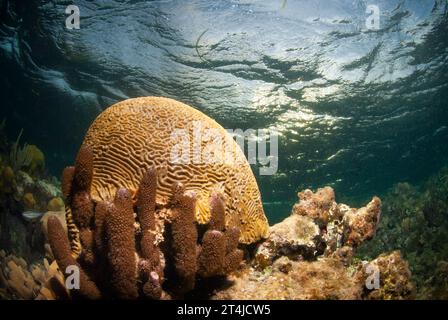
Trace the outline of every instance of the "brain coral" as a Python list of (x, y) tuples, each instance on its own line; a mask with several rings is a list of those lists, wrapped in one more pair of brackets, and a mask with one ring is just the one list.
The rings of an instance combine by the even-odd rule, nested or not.
[[(240, 228), (240, 243), (251, 243), (267, 236), (268, 224), (262, 207), (261, 198), (255, 178), (243, 153), (227, 131), (216, 122), (199, 111), (187, 105), (168, 98), (152, 97), (125, 100), (112, 106), (99, 115), (88, 131), (83, 144), (91, 149), (94, 155), (93, 164), (94, 173), (91, 190), (92, 199), (98, 202), (113, 199), (118, 189), (123, 188), (130, 190), (134, 199), (141, 180), (149, 168), (155, 167), (158, 173), (158, 187), (156, 197), (157, 203), (166, 204), (172, 195), (172, 187), (174, 183), (182, 183), (187, 191), (193, 191), (197, 197), (195, 212), (196, 220), (201, 224), (207, 223), (210, 219), (209, 199), (213, 192), (218, 191), (224, 194), (226, 206), (225, 213), (226, 226)], [(189, 142), (188, 153), (182, 154), (190, 157), (190, 163), (173, 163), (171, 153), (180, 141), (172, 138), (177, 129), (182, 129), (186, 134), (184, 138)], [(207, 139), (207, 129), (213, 129), (218, 132), (224, 148), (218, 151)], [(219, 161), (205, 161), (213, 154)], [(196, 142), (200, 149), (192, 147)]]

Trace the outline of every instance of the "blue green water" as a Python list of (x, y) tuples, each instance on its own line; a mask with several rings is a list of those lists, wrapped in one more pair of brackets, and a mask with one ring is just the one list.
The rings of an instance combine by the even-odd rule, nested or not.
[[(376, 194), (382, 194), (399, 180), (419, 183), (448, 163), (448, 25), (447, 2), (423, 0), (407, 1), (380, 0), (362, 1), (237, 0), (217, 1), (1, 1), (0, 17), (0, 119), (7, 118), (9, 136), (15, 137), (23, 127), (25, 141), (38, 145), (45, 152), (49, 171), (57, 176), (64, 166), (72, 163), (87, 128), (100, 111), (117, 101), (132, 97), (154, 95), (171, 97), (196, 107), (227, 128), (270, 128), (279, 131), (279, 171), (273, 176), (257, 177), (271, 223), (287, 215), (298, 190), (329, 185), (335, 189), (339, 200), (357, 204)], [(67, 30), (65, 8), (74, 2), (81, 12), (80, 30)], [(379, 31), (366, 29), (367, 8), (372, 3), (380, 9)]]

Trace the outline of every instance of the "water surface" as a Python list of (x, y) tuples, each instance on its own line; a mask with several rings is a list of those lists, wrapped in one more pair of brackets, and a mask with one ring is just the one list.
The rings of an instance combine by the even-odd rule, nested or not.
[[(1, 1), (0, 46), (0, 98), (2, 102), (0, 118), (7, 117), (9, 134), (13, 137), (24, 127), (24, 139), (41, 147), (46, 153), (49, 170), (57, 176), (63, 167), (71, 163), (90, 123), (104, 108), (122, 99), (150, 95), (167, 96), (195, 106), (227, 128), (270, 128), (280, 132), (279, 169), (275, 176), (257, 177), (271, 220), (276, 221), (288, 212), (284, 204), (294, 201), (298, 190), (329, 185), (335, 188), (339, 199), (357, 203), (386, 190), (399, 181), (419, 182), (447, 163), (448, 113), (448, 22), (446, 1), (345, 1), (255, 0), (199, 1), (76, 1), (81, 13), (80, 30), (67, 30), (65, 9), (72, 1)], [(367, 30), (365, 23), (368, 4), (376, 4), (380, 10), (380, 30)]]

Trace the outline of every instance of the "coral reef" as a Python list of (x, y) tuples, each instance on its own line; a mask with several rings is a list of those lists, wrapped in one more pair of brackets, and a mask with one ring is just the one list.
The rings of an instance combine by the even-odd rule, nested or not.
[(247, 267), (238, 274), (234, 274), (229, 278), (233, 285), (218, 291), (210, 298), (214, 299), (251, 300), (265, 299), (288, 300), (294, 299), (305, 300), (330, 300), (391, 299), (413, 299), (415, 291), (410, 278), (410, 272), (407, 265), (398, 252), (393, 252), (389, 254), (385, 254), (370, 262), (364, 262), (364, 265), (374, 264), (378, 266), (380, 283), (379, 289), (370, 290), (366, 288), (366, 282), (368, 275), (365, 271), (365, 267), (359, 261), (347, 265), (344, 260), (337, 257), (321, 257), (315, 261), (294, 261), (285, 256), (280, 257), (270, 266), (263, 269)]
[(374, 197), (370, 203), (368, 203), (366, 207), (356, 210), (340, 207), (340, 211), (343, 216), (344, 232), (344, 238), (343, 242), (351, 246), (358, 246), (366, 240), (370, 240), (374, 237), (380, 218), (381, 202), (378, 197)]
[(16, 184), (15, 179), (15, 175), (13, 169), (9, 166), (7, 166), (2, 168), (1, 172), (0, 191), (1, 189), (2, 193), (9, 194), (13, 192)]
[[(62, 189), (67, 203), (66, 214), (68, 238), (63, 238), (63, 228), (59, 220), (53, 217), (47, 219), (47, 231), (52, 253), (62, 269), (73, 263), (81, 267), (83, 280), (88, 288), (74, 293), (73, 297), (89, 298), (114, 297), (129, 299), (141, 296), (156, 299), (172, 296), (179, 297), (195, 289), (197, 280), (225, 276), (240, 266), (244, 252), (238, 249), (239, 243), (252, 243), (266, 236), (268, 225), (264, 214), (256, 181), (244, 156), (228, 133), (215, 122), (195, 109), (170, 99), (150, 97), (127, 100), (109, 108), (99, 116), (88, 131), (84, 142), (80, 149), (74, 167), (65, 168), (62, 178)], [(234, 157), (227, 158), (224, 154), (217, 155), (219, 161), (211, 164), (204, 160), (201, 164), (177, 165), (165, 162), (171, 155), (170, 134), (173, 129), (182, 127), (191, 135), (196, 122), (201, 122), (202, 130), (214, 129), (233, 153)], [(156, 129), (149, 132), (148, 127)]]
[(40, 227), (40, 228), (44, 236), (44, 240), (45, 256), (52, 261), (54, 258), (53, 254), (51, 250), (50, 245), (48, 241), (49, 237), (48, 232), (48, 221), (50, 217), (56, 217), (60, 222), (66, 234), (68, 233), (66, 220), (65, 215), (65, 211), (50, 211), (43, 214), (39, 221)]
[(29, 164), (25, 167), (25, 171), (29, 172), (31, 176), (35, 177), (43, 174), (45, 170), (45, 157), (43, 153), (37, 146), (33, 145), (26, 145), (23, 152), (28, 155), (30, 159)]
[(73, 295), (93, 299), (97, 299), (101, 297), (101, 295), (96, 285), (92, 282), (79, 265), (71, 254), (69, 241), (59, 220), (55, 217), (49, 217), (47, 224), (49, 240), (51, 248), (59, 267), (64, 271), (71, 266), (77, 266), (80, 271), (80, 285), (79, 290), (73, 290)]
[[(156, 139), (165, 139), (169, 121), (193, 130), (185, 121), (202, 120), (207, 128), (220, 128), (195, 110), (169, 99), (145, 98), (126, 101), (111, 108), (97, 119), (90, 129), (73, 166), (64, 170), (61, 184), (45, 175), (45, 157), (31, 146), (19, 146), (20, 135), (15, 144), (1, 148), (10, 155), (0, 157), (0, 238), (1, 242), (0, 261), (0, 299), (97, 299), (101, 298), (142, 299), (210, 298), (215, 299), (411, 299), (416, 298), (447, 299), (448, 295), (448, 223), (446, 217), (448, 210), (448, 168), (429, 180), (423, 192), (405, 183), (397, 185), (383, 202), (376, 196), (362, 208), (356, 209), (336, 202), (334, 190), (329, 187), (298, 192), (299, 200), (292, 209), (291, 215), (269, 228), (262, 209), (258, 188), (247, 164), (207, 165), (203, 166), (166, 164), (168, 147)], [(79, 290), (66, 290), (64, 274), (68, 266), (79, 266), (81, 286)], [(125, 125), (109, 128), (107, 118), (122, 117)], [(373, 269), (378, 271), (378, 286), (369, 287)], [(157, 138), (148, 135), (146, 124), (154, 126)], [(179, 110), (187, 120), (179, 119), (173, 110)], [(159, 127), (152, 123), (151, 117), (156, 117)]]
[[(128, 299), (143, 297), (154, 299), (166, 298), (170, 296), (180, 297), (184, 294), (195, 289), (196, 279), (204, 279), (225, 276), (238, 268), (243, 258), (243, 251), (238, 249), (240, 234), (240, 229), (233, 227), (226, 227), (224, 198), (221, 194), (213, 193), (209, 200), (211, 216), (205, 230), (200, 230), (195, 217), (197, 205), (196, 193), (187, 190), (180, 184), (174, 184), (172, 192), (172, 197), (164, 207), (156, 203), (157, 179), (157, 170), (151, 167), (144, 176), (134, 199), (130, 190), (124, 188), (118, 189), (112, 201), (95, 202), (90, 195), (91, 185), (93, 178), (93, 154), (89, 147), (83, 145), (78, 154), (75, 165), (64, 170), (62, 181), (62, 189), (67, 202), (67, 227), (69, 235), (65, 234), (61, 221), (55, 215), (47, 218), (48, 237), (52, 252), (61, 270), (65, 270), (70, 264), (80, 267), (80, 289), (69, 291), (72, 298), (82, 298), (93, 299), (113, 297)], [(163, 236), (157, 229), (161, 223), (164, 231)]]
[[(270, 228), (270, 236), (254, 248), (245, 247), (249, 259), (243, 262), (243, 252), (239, 246), (239, 229), (225, 226), (225, 208), (223, 198), (218, 192), (209, 198), (211, 217), (206, 227), (198, 225), (194, 216), (196, 201), (194, 193), (186, 191), (181, 183), (173, 186), (173, 196), (166, 207), (162, 207), (156, 202), (157, 172), (152, 167), (144, 176), (134, 200), (128, 189), (119, 189), (114, 200), (95, 203), (90, 199), (92, 207), (81, 197), (81, 206), (72, 204), (73, 199), (80, 199), (73, 192), (83, 193), (88, 188), (91, 175), (85, 168), (90, 168), (88, 150), (79, 152), (84, 159), (77, 161), (74, 169), (64, 170), (63, 189), (71, 208), (92, 208), (92, 217), (81, 217), (79, 212), (69, 213), (79, 237), (68, 237), (63, 212), (47, 212), (40, 222), (49, 229), (47, 233), (57, 264), (40, 263), (30, 267), (20, 258), (7, 258), (3, 263), (0, 292), (3, 298), (52, 299), (87, 298), (91, 299), (117, 297), (127, 299), (141, 297), (156, 299), (182, 298), (186, 293), (203, 290), (199, 297), (213, 299), (411, 299), (415, 297), (415, 290), (408, 265), (397, 251), (381, 255), (373, 260), (363, 261), (353, 257), (359, 246), (374, 235), (381, 209), (381, 201), (376, 197), (364, 207), (357, 210), (336, 202), (333, 196), (327, 206), (319, 206), (323, 194), (334, 194), (331, 188), (320, 189), (315, 193), (308, 191), (306, 200), (302, 197), (292, 210), (291, 216)], [(439, 297), (446, 291), (447, 263), (439, 263), (438, 269), (431, 280), (432, 290), (426, 295)], [(80, 290), (67, 290), (64, 286), (64, 278), (58, 267), (63, 270), (72, 264), (80, 267)], [(371, 267), (378, 271), (378, 287), (368, 288)], [(73, 252), (69, 239), (81, 242), (80, 252)], [(197, 283), (216, 277), (222, 280), (210, 282), (211, 290)], [(87, 220), (88, 228), (81, 228)], [(5, 254), (0, 252), (0, 256), (5, 260)], [(75, 177), (78, 171), (83, 177)], [(328, 217), (323, 224), (322, 216)]]
[(60, 208), (63, 207), (62, 195), (59, 187), (55, 181), (49, 177), (32, 177), (30, 172), (21, 170), (15, 171), (10, 165), (4, 165), (0, 163), (0, 192), (3, 204), (7, 202), (10, 208), (17, 208), (18, 211), (31, 210), (46, 212), (49, 202), (53, 200), (53, 210), (56, 205)]
[(255, 258), (257, 262), (262, 268), (272, 264), (275, 259), (281, 256), (287, 256), (293, 259), (308, 258), (313, 258), (317, 255), (323, 253), (325, 247), (319, 227), (309, 218), (297, 214), (293, 214), (281, 222), (275, 225), (270, 228), (270, 235), (267, 241), (263, 242), (257, 249)]
[(22, 130), (14, 143), (9, 143), (2, 133), (0, 128), (0, 135), (3, 139), (1, 148), (3, 153), (0, 157), (0, 204), (7, 210), (16, 211), (20, 212), (26, 210), (45, 212), (47, 209), (47, 204), (52, 198), (61, 197), (60, 189), (55, 179), (46, 175), (45, 168), (45, 157), (43, 153), (37, 146), (25, 144), (21, 147), (20, 142), (23, 132)]
[[(447, 217), (448, 207), (448, 168), (443, 168), (432, 177), (419, 189), (407, 183), (400, 183), (394, 186), (384, 199), (382, 219), (379, 225), (377, 234), (372, 241), (361, 246), (356, 255), (363, 259), (370, 259), (383, 252), (398, 250), (408, 262), (417, 291), (417, 299), (445, 299), (448, 295), (448, 288), (446, 284), (443, 265), (448, 261), (448, 221)], [(436, 284), (436, 278), (441, 280)]]
[[(353, 209), (344, 204), (336, 204), (334, 192), (330, 187), (325, 187), (314, 193), (309, 189), (298, 194), (299, 202), (294, 205), (291, 216), (270, 228), (270, 236), (256, 248), (253, 260), (237, 273), (229, 277), (231, 284), (212, 295), (211, 299), (413, 299), (415, 291), (408, 266), (398, 251), (382, 255), (372, 261), (363, 261), (352, 258), (359, 245), (373, 237), (378, 224), (381, 210), (381, 200), (375, 196), (366, 206), (359, 209)], [(375, 267), (378, 271), (379, 288), (368, 289), (367, 285), (370, 274), (367, 266)]]
[(296, 203), (293, 208), (293, 212), (299, 215), (307, 216), (312, 219), (321, 227), (325, 227), (328, 223), (331, 216), (335, 216), (336, 209), (334, 207), (335, 201), (335, 195), (333, 189), (329, 187), (319, 189), (314, 193), (308, 189), (298, 193), (299, 203)]
[(7, 255), (4, 250), (0, 250), (0, 264), (2, 267), (0, 270), (0, 299), (35, 299), (44, 300), (48, 299), (52, 300), (58, 298), (60, 299), (68, 296), (64, 292), (63, 279), (62, 275), (59, 271), (56, 263), (49, 264), (47, 259), (29, 265), (24, 259), (11, 254)]
[[(47, 261), (52, 261), (53, 257), (45, 241), (45, 234), (42, 230), (39, 220), (47, 209), (47, 204), (52, 198), (61, 196), (60, 189), (55, 179), (46, 175), (45, 170), (45, 158), (43, 154), (36, 146), (28, 145), (20, 146), (21, 131), (15, 143), (10, 143), (2, 131), (4, 125), (0, 125), (0, 247), (2, 251), (1, 257), (0, 272), (2, 277), (1, 292), (3, 298), (12, 298), (29, 299), (38, 297), (39, 289), (46, 285), (50, 288), (46, 292), (48, 297), (56, 298), (62, 295), (53, 294), (52, 283), (57, 283), (56, 278), (47, 283), (57, 272), (57, 263), (49, 265)], [(58, 275), (62, 282), (62, 275)]]
[(439, 261), (435, 270), (435, 271), (431, 277), (425, 281), (423, 288), (421, 288), (420, 296), (426, 299), (433, 299), (448, 300), (448, 262), (444, 261)]
[(177, 285), (177, 292), (188, 292), (194, 288), (196, 273), (199, 277), (206, 278), (224, 276), (229, 273), (238, 268), (243, 258), (243, 251), (238, 249), (239, 230), (235, 227), (226, 229), (225, 224), (225, 210), (224, 201), (221, 196), (217, 194), (213, 194), (210, 199), (210, 204), (211, 218), (207, 230), (205, 231), (199, 244), (197, 244), (198, 240), (198, 235), (194, 221), (194, 212), (195, 198), (187, 193), (183, 192), (183, 187), (179, 185), (175, 187), (177, 192), (174, 201), (174, 210), (172, 224), (172, 242), (176, 272), (181, 280)]
[(9, 161), (14, 170), (14, 171), (18, 171), (24, 167), (28, 166), (31, 162), (31, 157), (25, 150), (26, 144), (24, 147), (20, 147), (20, 140), (22, 136), (23, 132), (23, 128), (19, 134), (16, 140), (16, 142), (12, 144), (10, 151), (9, 157)]
[(4, 178), (0, 183), (0, 187), (3, 187), (4, 192), (3, 195), (9, 198), (8, 201), (15, 203), (11, 204), (8, 204), (19, 211), (33, 210), (41, 212), (52, 211), (58, 211), (62, 209), (64, 205), (60, 188), (57, 184), (49, 179), (32, 178), (29, 174), (23, 171), (19, 171), (17, 172), (11, 172), (7, 174), (8, 178)]

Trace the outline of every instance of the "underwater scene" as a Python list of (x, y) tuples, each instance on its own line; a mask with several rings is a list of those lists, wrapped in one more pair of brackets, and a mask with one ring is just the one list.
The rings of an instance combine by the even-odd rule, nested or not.
[(106, 0), (0, 0), (0, 300), (136, 299), (151, 300), (448, 300), (448, 2), (444, 0)]

